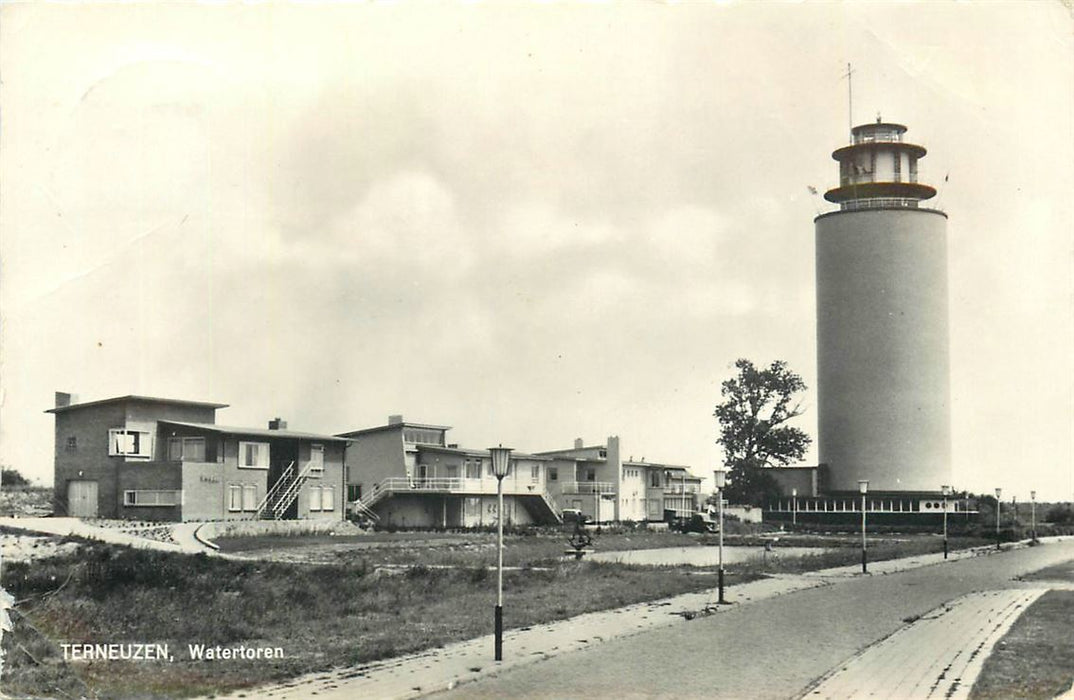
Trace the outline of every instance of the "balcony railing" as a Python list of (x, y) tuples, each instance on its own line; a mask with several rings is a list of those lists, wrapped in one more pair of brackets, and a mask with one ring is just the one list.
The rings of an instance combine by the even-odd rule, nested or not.
[(668, 495), (683, 494), (696, 494), (700, 492), (700, 486), (688, 483), (685, 487), (681, 484), (672, 484), (661, 487), (664, 494)]
[[(430, 493), (468, 495), (493, 495), (497, 493), (497, 481), (493, 478), (430, 477), (426, 478), (390, 477), (373, 486), (369, 493), (358, 501), (362, 509), (371, 509), (373, 505), (382, 499), (395, 494), (408, 493)], [(539, 481), (517, 480), (509, 478), (503, 480), (503, 494), (515, 496), (524, 495), (540, 496), (559, 521), (562, 517), (560, 507)]]
[(574, 482), (561, 482), (561, 492), (568, 494), (615, 494), (615, 483), (607, 482), (586, 481), (580, 482)]
[[(451, 477), (431, 477), (425, 478), (389, 477), (373, 487), (373, 491), (400, 491), (473, 494), (497, 494), (497, 481), (493, 478), (486, 479)], [(541, 494), (543, 491), (541, 483), (524, 480), (503, 479), (503, 493), (517, 495)]]

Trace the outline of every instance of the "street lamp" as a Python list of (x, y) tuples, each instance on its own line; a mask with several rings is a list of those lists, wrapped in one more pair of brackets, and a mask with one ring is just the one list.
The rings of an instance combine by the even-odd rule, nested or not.
[(1000, 551), (1000, 521), (1002, 488), (995, 488), (996, 502), (996, 549)]
[(724, 593), (723, 537), (724, 533), (723, 502), (723, 490), (726, 484), (726, 471), (722, 469), (714, 470), (714, 481), (716, 488), (716, 494), (718, 502), (719, 536), (718, 534), (718, 603), (722, 604), (726, 603)]
[(1035, 501), (1036, 491), (1032, 489), (1030, 493), (1031, 497), (1031, 516), (1032, 530), (1031, 528), (1032, 537), (1031, 541), (1035, 543), (1037, 540), (1037, 534), (1035, 526)]
[(867, 573), (867, 558), (866, 535), (866, 496), (868, 489), (868, 480), (858, 480), (859, 490), (862, 497), (862, 561), (862, 574)]
[(496, 661), (502, 661), (503, 606), (503, 490), (502, 483), (503, 479), (509, 472), (511, 448), (504, 448), (502, 444), (497, 447), (489, 448), (493, 473), (497, 480), (498, 514), (498, 556), (497, 603), (495, 609), (495, 641), (494, 652)]
[(797, 517), (797, 497), (798, 493), (797, 488), (792, 488), (792, 528), (796, 527)]
[(941, 486), (941, 489), (943, 497), (943, 546), (944, 560), (948, 559), (948, 527), (947, 523), (948, 499), (952, 492), (952, 487), (946, 484)]

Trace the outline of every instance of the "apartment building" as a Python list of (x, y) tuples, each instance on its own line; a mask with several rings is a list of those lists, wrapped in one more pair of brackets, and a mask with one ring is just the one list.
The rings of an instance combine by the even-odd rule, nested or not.
[[(402, 527), (475, 527), (495, 524), (497, 520), (497, 480), (493, 473), (488, 449), (464, 448), (447, 441), (448, 426), (409, 422), (394, 414), (385, 425), (343, 433), (339, 436), (349, 440), (345, 455), (348, 502), (354, 504), (355, 509), (384, 524)], [(505, 524), (522, 525), (561, 522), (560, 507), (548, 491), (549, 459), (516, 451), (511, 456), (509, 471), (503, 482)]]
[(549, 489), (563, 508), (578, 509), (598, 522), (626, 521), (657, 522), (665, 520), (668, 516), (687, 517), (699, 510), (701, 479), (691, 474), (686, 467), (622, 457), (619, 436), (611, 436), (602, 444), (586, 446), (581, 438), (576, 439), (572, 448), (538, 452), (539, 456), (551, 459), (549, 470), (555, 470)]
[(72, 394), (57, 392), (55, 406), (47, 411), (55, 416), (54, 503), (58, 515), (158, 521), (234, 520), (264, 518), (281, 519), (343, 519), (345, 512), (343, 470), (345, 438), (287, 430), (286, 422), (276, 418), (264, 429), (217, 425), (215, 412), (227, 404), (130, 395), (79, 404)]

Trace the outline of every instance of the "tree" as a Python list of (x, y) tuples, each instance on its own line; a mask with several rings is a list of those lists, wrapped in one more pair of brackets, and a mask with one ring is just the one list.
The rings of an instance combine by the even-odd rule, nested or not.
[(780, 495), (775, 479), (763, 469), (802, 459), (812, 439), (802, 430), (785, 424), (804, 412), (795, 396), (807, 388), (801, 377), (789, 369), (784, 361), (776, 361), (764, 369), (758, 369), (747, 358), (735, 361), (738, 375), (723, 382), (721, 389), (723, 400), (716, 408), (714, 414), (720, 425), (720, 438), (716, 441), (724, 447), (725, 462), (730, 471), (726, 493), (729, 500), (745, 504), (763, 505), (765, 501)]
[(4, 467), (0, 473), (0, 484), (7, 486), (22, 486), (29, 485), (30, 481), (26, 478), (22, 476), (20, 472), (15, 469), (11, 469)]

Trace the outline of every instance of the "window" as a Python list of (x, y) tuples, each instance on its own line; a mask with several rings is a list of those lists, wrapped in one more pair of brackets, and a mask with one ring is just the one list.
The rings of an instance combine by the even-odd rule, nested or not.
[(205, 437), (175, 437), (168, 440), (168, 457), (170, 461), (184, 461), (205, 462)]
[(318, 444), (313, 444), (310, 448), (310, 469), (312, 473), (321, 474), (324, 470), (324, 445)]
[(540, 465), (531, 465), (531, 481), (538, 481), (540, 478)]
[(151, 445), (151, 434), (147, 431), (121, 429), (109, 429), (109, 456), (124, 456), (146, 458), (151, 458), (152, 454)]
[(360, 500), (362, 496), (362, 484), (347, 484), (347, 498), (348, 502), (351, 502)]
[(586, 469), (586, 480), (591, 482), (595, 481), (595, 469)]
[(309, 491), (309, 511), (318, 511), (322, 510), (322, 487), (318, 486), (312, 486)]
[(404, 430), (403, 434), (405, 443), (410, 444), (417, 444), (444, 445), (444, 432), (439, 430), (431, 429), (408, 428)]
[(558, 481), (558, 467), (549, 467), (548, 472), (548, 481)]
[(175, 490), (128, 490), (124, 492), (124, 506), (135, 507), (175, 506), (180, 505), (181, 491)]
[(238, 512), (242, 510), (242, 484), (228, 484), (228, 510), (231, 512)]
[(256, 511), (258, 506), (257, 491), (256, 485), (250, 484), (244, 484), (242, 487), (242, 509), (245, 511)]
[(77, 450), (77, 436), (70, 436), (66, 438), (65, 447), (66, 451), (72, 452)]
[(661, 482), (660, 475), (659, 471), (654, 470), (650, 472), (650, 483), (651, 487), (661, 487)]
[(330, 511), (334, 510), (334, 486), (326, 486), (322, 488), (322, 500), (321, 507), (322, 511)]
[(465, 465), (465, 474), (467, 479), (481, 479), (481, 464), (479, 460), (466, 460)]
[(269, 443), (263, 443), (245, 442), (239, 441), (239, 459), (238, 466), (241, 468), (269, 469)]

